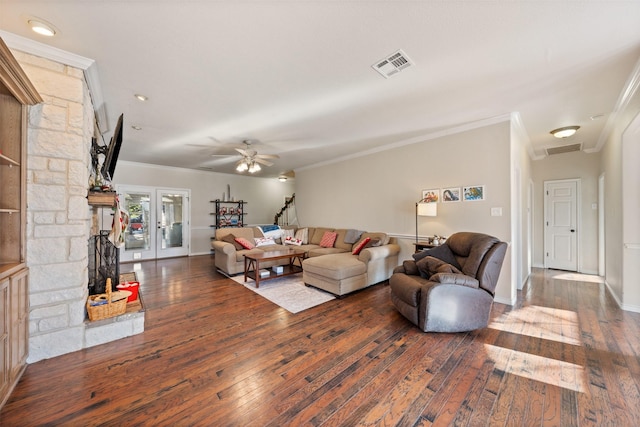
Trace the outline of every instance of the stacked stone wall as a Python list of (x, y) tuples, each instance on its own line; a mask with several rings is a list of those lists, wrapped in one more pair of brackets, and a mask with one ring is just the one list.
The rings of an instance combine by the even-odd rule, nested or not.
[(29, 352), (28, 363), (82, 349), (85, 345), (85, 303), (87, 295), (88, 242), (91, 223), (90, 212), (86, 198), (90, 163), (89, 149), (93, 128), (93, 110), (82, 70), (17, 51), (12, 52), (44, 100), (41, 104), (30, 108), (28, 127), (27, 162), (27, 264), (30, 270), (30, 291)]

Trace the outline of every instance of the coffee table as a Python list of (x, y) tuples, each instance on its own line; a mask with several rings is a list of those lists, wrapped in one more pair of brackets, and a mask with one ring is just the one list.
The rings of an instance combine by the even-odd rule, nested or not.
[[(290, 249), (289, 250), (267, 251), (260, 253), (250, 253), (244, 255), (244, 277), (245, 283), (249, 277), (254, 280), (257, 288), (259, 288), (259, 282), (285, 276), (296, 274), (302, 272), (302, 262), (306, 257), (306, 251), (302, 250)], [(283, 272), (278, 274), (269, 268), (269, 276), (264, 277), (260, 277), (260, 263), (270, 261), (279, 260), (282, 259), (288, 259), (289, 263), (283, 266)], [(296, 260), (298, 263), (296, 266)]]

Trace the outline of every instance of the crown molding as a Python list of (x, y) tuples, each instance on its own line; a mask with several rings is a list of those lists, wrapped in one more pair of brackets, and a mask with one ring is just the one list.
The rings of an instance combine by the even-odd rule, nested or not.
[(523, 142), (522, 144), (526, 150), (531, 160), (539, 160), (547, 156), (544, 155), (536, 155), (536, 154), (525, 126), (522, 120), (522, 118), (519, 112), (512, 112), (511, 115), (511, 121), (513, 130)]
[(640, 86), (640, 58), (636, 63), (634, 68), (618, 98), (613, 111), (609, 116), (607, 121), (592, 152), (597, 152), (601, 150), (610, 136), (613, 130), (619, 114), (625, 110), (631, 100), (636, 94)]
[(0, 29), (0, 35), (3, 39), (9, 48), (14, 49), (70, 66), (84, 70), (88, 69), (96, 61), (63, 50), (55, 47), (4, 31)]

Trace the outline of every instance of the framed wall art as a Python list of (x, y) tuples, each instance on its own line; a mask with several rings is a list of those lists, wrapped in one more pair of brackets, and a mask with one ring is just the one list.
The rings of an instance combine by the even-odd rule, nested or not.
[(440, 201), (440, 193), (439, 189), (433, 189), (429, 190), (423, 190), (422, 194), (422, 198), (421, 202), (424, 203), (436, 203)]
[(485, 199), (485, 185), (478, 185), (476, 186), (469, 186), (463, 187), (463, 201), (480, 201)]
[(442, 197), (441, 201), (444, 203), (451, 202), (459, 202), (461, 199), (461, 188), (459, 187), (449, 187), (451, 188), (446, 188), (442, 189)]

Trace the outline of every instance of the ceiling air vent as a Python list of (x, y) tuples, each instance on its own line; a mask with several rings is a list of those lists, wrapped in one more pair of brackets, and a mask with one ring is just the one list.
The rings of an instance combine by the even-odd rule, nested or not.
[(396, 74), (414, 64), (409, 58), (402, 50), (398, 50), (398, 51), (392, 54), (387, 57), (376, 62), (372, 67), (384, 77), (388, 78)]
[(546, 148), (546, 152), (548, 156), (552, 155), (566, 153), (570, 152), (581, 151), (582, 147), (582, 143), (576, 143), (578, 144), (574, 144), (556, 147)]

